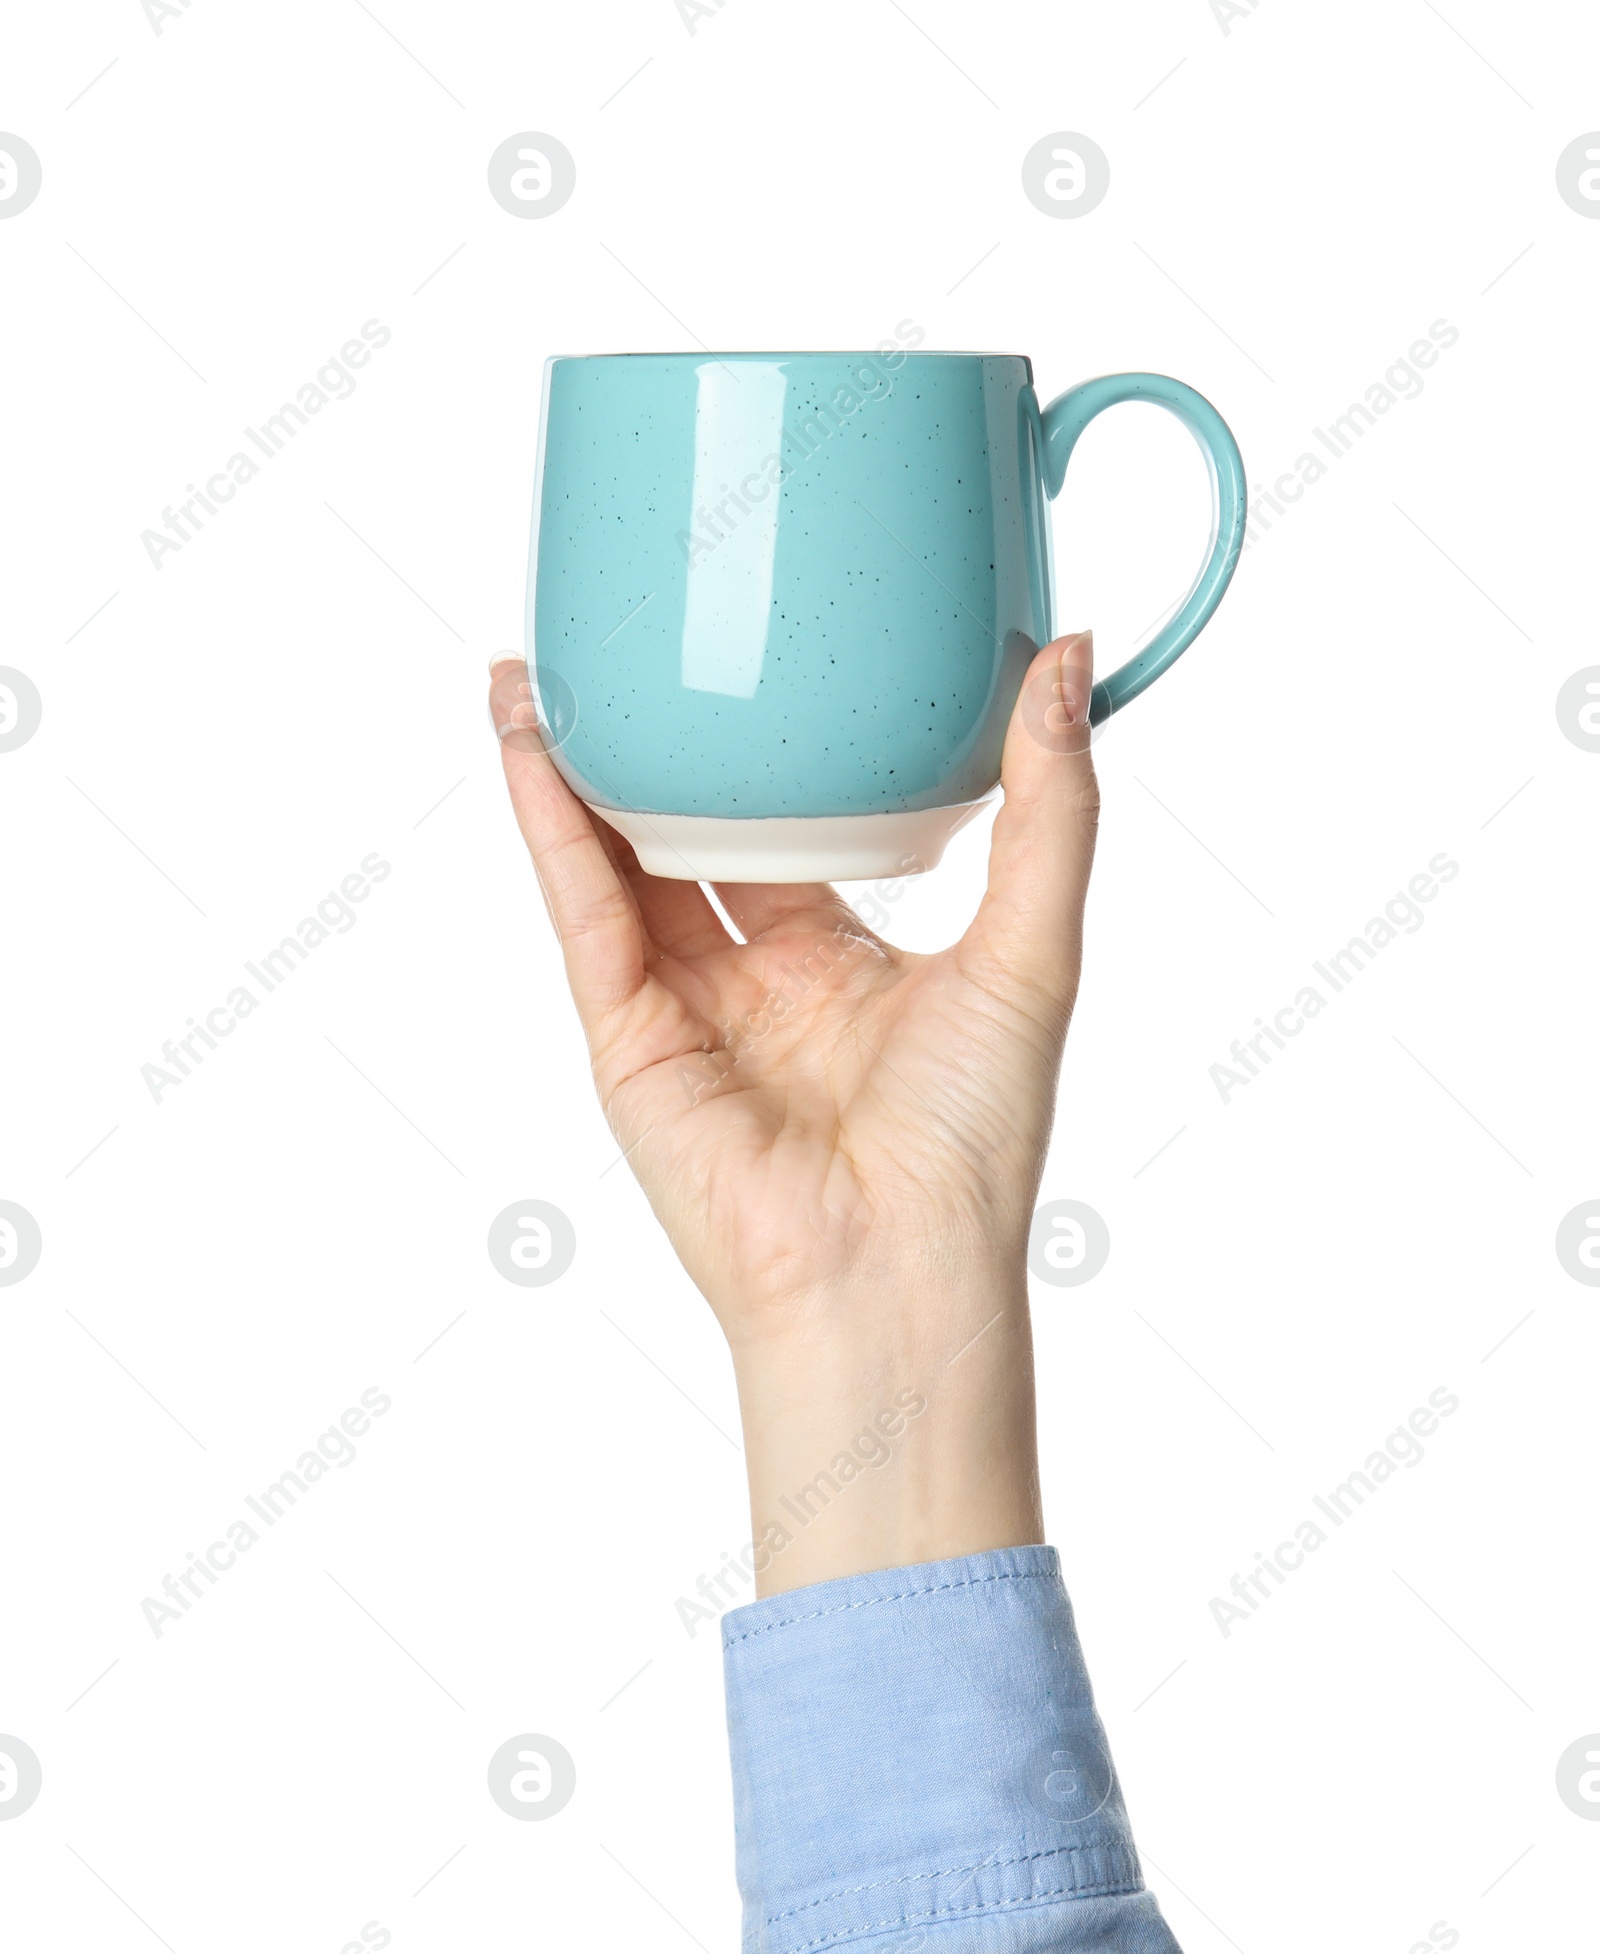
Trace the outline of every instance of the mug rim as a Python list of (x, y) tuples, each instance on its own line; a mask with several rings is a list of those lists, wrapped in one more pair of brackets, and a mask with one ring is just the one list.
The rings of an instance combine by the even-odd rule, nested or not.
[(893, 347), (886, 351), (878, 349), (762, 349), (719, 351), (636, 351), (549, 355), (545, 365), (582, 361), (654, 359), (704, 363), (725, 360), (788, 360), (812, 358), (877, 359), (898, 351), (902, 360), (925, 359), (1012, 359), (1031, 366), (1030, 356), (1013, 352), (954, 349), (908, 349)]

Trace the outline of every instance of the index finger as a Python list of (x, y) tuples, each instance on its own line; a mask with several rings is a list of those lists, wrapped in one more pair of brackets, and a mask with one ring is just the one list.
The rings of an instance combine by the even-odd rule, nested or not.
[(509, 656), (491, 663), (490, 707), (513, 809), (531, 856), (561, 945), (569, 982), (582, 1021), (591, 1038), (606, 1017), (630, 1001), (645, 984), (645, 936), (639, 912), (605, 846), (590, 813), (562, 779), (543, 744), (524, 661)]

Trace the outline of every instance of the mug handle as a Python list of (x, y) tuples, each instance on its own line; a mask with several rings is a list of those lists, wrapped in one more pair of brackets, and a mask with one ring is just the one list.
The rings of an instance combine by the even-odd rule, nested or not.
[(1201, 395), (1173, 377), (1151, 373), (1127, 373), (1093, 378), (1060, 394), (1042, 412), (1042, 459), (1045, 490), (1052, 499), (1060, 492), (1072, 450), (1089, 422), (1108, 407), (1130, 400), (1154, 402), (1174, 414), (1194, 437), (1206, 459), (1212, 488), (1212, 529), (1208, 556), (1178, 611), (1133, 658), (1094, 686), (1089, 720), (1096, 726), (1139, 694), (1179, 658), (1212, 615), (1231, 579), (1242, 548), (1247, 509), (1243, 463), (1231, 431), (1213, 406)]

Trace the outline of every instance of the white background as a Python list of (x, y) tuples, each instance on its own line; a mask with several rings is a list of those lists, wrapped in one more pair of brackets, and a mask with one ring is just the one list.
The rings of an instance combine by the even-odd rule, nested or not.
[[(409, 1950), (737, 1945), (717, 1634), (686, 1635), (674, 1604), (747, 1533), (727, 1357), (604, 1129), (483, 710), (487, 655), (520, 642), (540, 365), (554, 351), (870, 345), (912, 318), (934, 346), (1028, 351), (1044, 392), (1125, 367), (1173, 371), (1215, 400), (1268, 484), (1440, 318), (1460, 342), (1253, 548), (1201, 643), (1099, 746), (1107, 803), (1086, 974), (1044, 1190), (1106, 1217), (1112, 1258), (1091, 1286), (1036, 1291), (1047, 1502), (1150, 1879), (1189, 1954), (1403, 1954), (1445, 1920), (1467, 1954), (1592, 1946), (1596, 1827), (1557, 1798), (1556, 1758), (1599, 1724), (1592, 1502), (1599, 1298), (1556, 1261), (1558, 1221), (1597, 1192), (1593, 838), (1600, 761), (1561, 735), (1555, 693), (1595, 651), (1595, 316), (1600, 229), (1557, 197), (1556, 156), (1599, 121), (1600, 25), (1581, 8), (1267, 1), (1225, 30), (1207, 0), (1096, 8), (732, 0), (691, 34), (671, 0), (588, 7), (196, 1), (156, 32), (139, 0), (13, 9), (0, 36), (0, 122), (39, 151), (43, 193), (0, 231), (5, 356), (5, 662), (40, 688), (42, 729), (0, 762), (6, 991), (0, 1190), (43, 1228), (38, 1269), (0, 1294), (0, 1725), (42, 1758), (41, 1799), (0, 1833), (1, 1933), (18, 1949), (339, 1950), (376, 1920)], [(1055, 512), (1063, 628), (1094, 624), (1107, 670), (1183, 586), (1203, 533), (1203, 472), (1176, 425), (1131, 408), (1096, 423)], [(139, 1072), (373, 850), (392, 875), (194, 1076), (155, 1104)], [(371, 318), (393, 341), (200, 536), (154, 569), (139, 538)], [(1441, 850), (1461, 873), (1269, 1070), (1225, 1105), (1207, 1073)], [(1284, 1588), (1225, 1639), (1209, 1605), (1441, 1385), (1461, 1409)], [(140, 1607), (371, 1386), (393, 1405), (338, 1469), (157, 1639)], [(515, 1824), (486, 1795), (490, 1752), (523, 1731), (556, 1736), (578, 1762), (577, 1796), (549, 1823)], [(577, 158), (577, 194), (559, 214), (519, 222), (486, 192), (490, 151), (525, 129), (556, 134)], [(1021, 157), (1056, 130), (1087, 132), (1111, 158), (1111, 193), (1091, 215), (1052, 220), (1022, 196)], [(551, 1288), (511, 1287), (484, 1252), (491, 1218), (534, 1196), (573, 1218), (578, 1260)], [(975, 905), (985, 837), (971, 830), (891, 925), (915, 947), (947, 942)]]

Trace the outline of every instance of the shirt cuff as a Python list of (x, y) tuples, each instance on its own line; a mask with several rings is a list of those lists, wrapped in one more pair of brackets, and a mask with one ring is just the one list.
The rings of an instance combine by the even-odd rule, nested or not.
[(1180, 1954), (1143, 1882), (1113, 1764), (1093, 1700), (1055, 1550), (1035, 1545), (851, 1577), (781, 1594), (729, 1612), (722, 1620), (745, 1954), (809, 1954), (887, 1936), (887, 1947), (1122, 1954)]

